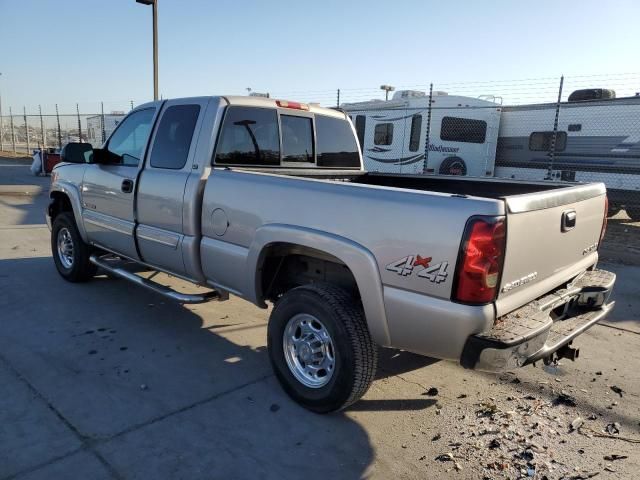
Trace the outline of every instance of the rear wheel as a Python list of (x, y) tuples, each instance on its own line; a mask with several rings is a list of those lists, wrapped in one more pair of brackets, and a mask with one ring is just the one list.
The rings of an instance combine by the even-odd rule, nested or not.
[(51, 236), (51, 247), (55, 265), (60, 275), (67, 280), (71, 282), (80, 282), (87, 281), (96, 274), (97, 267), (89, 261), (91, 250), (91, 246), (85, 243), (82, 239), (78, 231), (73, 215), (68, 212), (62, 212), (56, 216), (53, 222)]
[(439, 168), (439, 174), (450, 175), (461, 175), (463, 176), (467, 174), (467, 169), (466, 164), (462, 158), (455, 156), (444, 159)]
[(370, 336), (362, 308), (346, 291), (329, 284), (313, 284), (295, 288), (289, 291), (277, 302), (270, 317), (268, 329), (268, 349), (271, 362), (276, 375), (284, 390), (296, 401), (310, 410), (320, 413), (325, 413), (342, 409), (354, 403), (365, 394), (374, 378), (377, 365), (377, 347)]

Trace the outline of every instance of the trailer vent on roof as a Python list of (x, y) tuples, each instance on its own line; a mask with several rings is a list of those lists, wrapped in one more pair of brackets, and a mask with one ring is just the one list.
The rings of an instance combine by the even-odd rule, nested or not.
[(393, 96), (393, 100), (413, 98), (417, 98), (424, 97), (426, 96), (426, 92), (422, 91), (412, 90), (400, 90), (395, 92)]
[(569, 103), (570, 102), (592, 100), (613, 99), (616, 98), (615, 91), (610, 89), (594, 88), (596, 89), (585, 89), (577, 90), (571, 93), (568, 98)]

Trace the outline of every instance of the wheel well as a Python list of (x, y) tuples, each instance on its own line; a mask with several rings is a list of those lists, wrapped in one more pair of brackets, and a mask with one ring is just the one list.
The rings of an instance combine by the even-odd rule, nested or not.
[(59, 214), (63, 212), (74, 212), (69, 197), (65, 194), (61, 192), (52, 192), (50, 196), (51, 202), (48, 208), (49, 214), (52, 221)]
[(263, 253), (258, 269), (260, 276), (257, 283), (259, 289), (258, 298), (266, 300), (275, 301), (287, 291), (298, 286), (319, 282), (328, 283), (341, 287), (348, 292), (355, 298), (360, 297), (355, 277), (346, 264), (334, 256), (313, 248), (287, 243), (277, 243), (267, 247)]

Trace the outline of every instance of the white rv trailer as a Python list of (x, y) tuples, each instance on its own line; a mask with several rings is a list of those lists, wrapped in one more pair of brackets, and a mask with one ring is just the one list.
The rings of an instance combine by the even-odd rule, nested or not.
[(444, 92), (432, 92), (431, 117), (427, 160), (425, 164), (427, 125), (429, 109), (429, 98), (424, 92), (405, 90), (396, 92), (390, 101), (377, 100), (342, 104), (341, 108), (347, 112), (355, 126), (362, 151), (365, 168), (370, 171), (388, 172), (408, 174), (436, 174), (482, 176), (493, 176), (495, 155), (500, 118), (501, 105), (482, 99), (449, 95)]
[[(503, 106), (496, 157), (496, 176), (532, 180), (542, 180), (546, 179), (587, 182), (600, 181), (607, 185), (611, 214), (624, 207), (631, 219), (640, 220), (640, 96), (633, 97), (570, 101), (560, 103), (554, 158), (551, 162), (550, 149), (556, 110), (556, 103), (513, 106)], [(599, 93), (597, 89), (574, 92), (590, 92)], [(576, 95), (582, 99), (586, 95)]]

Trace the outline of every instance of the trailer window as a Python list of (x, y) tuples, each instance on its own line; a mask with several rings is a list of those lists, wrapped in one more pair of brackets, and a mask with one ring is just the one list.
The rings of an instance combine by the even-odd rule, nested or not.
[(229, 106), (227, 110), (218, 142), (215, 157), (215, 164), (234, 165), (264, 165), (271, 166), (280, 164), (280, 153), (278, 123), (276, 110), (262, 108)]
[(169, 107), (163, 114), (156, 133), (153, 148), (151, 153), (150, 162), (151, 167), (169, 169), (181, 169), (185, 166), (194, 132), (195, 127), (200, 110), (200, 105), (177, 105)]
[(445, 116), (442, 121), (441, 126), (440, 139), (446, 141), (451, 141), (469, 143), (484, 143), (486, 138), (487, 122), (480, 120)]
[(313, 140), (313, 126), (311, 118), (286, 115), (281, 115), (280, 120), (281, 121), (283, 162), (293, 162), (314, 163)]
[(357, 115), (355, 121), (355, 125), (357, 137), (360, 145), (361, 151), (364, 147), (365, 134), (366, 120), (366, 116), (362, 115)]
[(374, 132), (374, 145), (391, 145), (393, 140), (393, 123), (380, 123), (376, 124)]
[(411, 126), (409, 148), (409, 150), (413, 152), (418, 151), (419, 147), (421, 133), (422, 119), (422, 115), (418, 114), (414, 114), (412, 117)]
[(316, 127), (316, 133), (317, 165), (321, 167), (346, 168), (353, 167), (360, 168), (360, 157), (353, 132), (348, 122), (339, 118), (330, 117), (322, 115), (315, 115)]
[[(553, 131), (548, 131), (544, 132), (533, 132), (529, 138), (529, 150), (534, 151), (547, 151), (551, 150), (551, 144), (554, 133)], [(566, 147), (567, 132), (559, 131), (556, 134), (556, 138), (555, 151), (564, 151)]]

